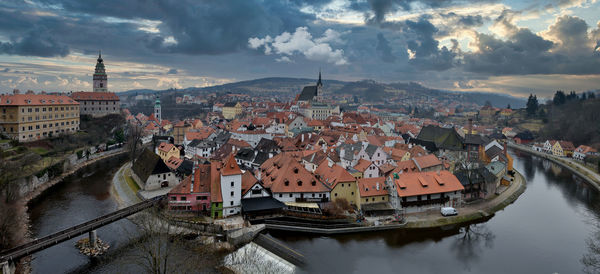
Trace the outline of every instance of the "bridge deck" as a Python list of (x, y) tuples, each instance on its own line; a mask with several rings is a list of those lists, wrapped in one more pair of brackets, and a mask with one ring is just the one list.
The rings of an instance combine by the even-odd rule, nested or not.
[(81, 235), (136, 213), (151, 207), (163, 197), (159, 196), (154, 199), (144, 201), (102, 216), (97, 218), (57, 232), (16, 247), (7, 250), (3, 250), (0, 254), (0, 262), (9, 261), (14, 261), (18, 259), (70, 239)]

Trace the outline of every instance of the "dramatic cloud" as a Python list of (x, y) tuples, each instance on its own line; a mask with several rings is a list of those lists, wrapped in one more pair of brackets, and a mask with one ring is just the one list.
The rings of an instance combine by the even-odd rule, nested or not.
[(377, 38), (377, 44), (376, 49), (382, 61), (386, 62), (391, 63), (395, 62), (396, 58), (397, 57), (392, 54), (392, 49), (389, 44), (389, 41), (385, 39), (384, 35), (382, 33), (378, 33)]
[[(542, 0), (529, 3), (504, 0), (308, 0), (232, 0), (96, 1), (66, 0), (0, 0), (0, 93), (13, 88), (58, 91), (86, 89), (90, 81), (97, 52), (102, 49), (110, 79), (109, 89), (117, 91), (133, 88), (161, 88), (199, 86), (271, 76), (300, 77), (312, 76), (318, 65), (328, 77), (345, 80), (374, 79), (380, 81), (418, 81), (433, 87), (449, 89), (518, 92), (536, 87), (548, 87), (539, 79), (559, 79), (577, 88), (597, 88), (591, 77), (600, 74), (600, 15), (593, 12), (600, 9), (600, 0)], [(514, 85), (502, 84), (511, 79), (527, 79)]]
[(274, 38), (267, 36), (263, 38), (252, 37), (248, 41), (248, 46), (253, 49), (264, 48), (264, 53), (268, 55), (272, 53), (285, 56), (276, 59), (281, 62), (289, 62), (292, 60), (288, 57), (297, 54), (303, 54), (308, 60), (319, 61), (330, 63), (337, 65), (343, 65), (348, 63), (346, 59), (343, 55), (343, 50), (339, 49), (333, 50), (328, 42), (341, 42), (340, 38), (341, 34), (331, 29), (326, 30), (322, 37), (314, 39), (308, 31), (308, 27), (298, 27), (294, 33), (284, 32)]

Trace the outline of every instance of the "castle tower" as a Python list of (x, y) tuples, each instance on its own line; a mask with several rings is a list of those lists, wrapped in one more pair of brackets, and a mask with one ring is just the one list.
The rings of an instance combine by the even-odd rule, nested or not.
[(161, 104), (160, 99), (158, 94), (157, 93), (154, 108), (154, 115), (159, 122), (162, 122), (161, 111)]
[(108, 91), (107, 86), (107, 77), (102, 57), (101, 56), (101, 52), (99, 52), (99, 55), (95, 69), (95, 73), (93, 75), (93, 91), (96, 92), (106, 92)]

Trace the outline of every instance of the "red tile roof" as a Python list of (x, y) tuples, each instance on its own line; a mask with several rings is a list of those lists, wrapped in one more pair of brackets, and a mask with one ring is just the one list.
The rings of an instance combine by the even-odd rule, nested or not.
[(442, 165), (442, 163), (435, 155), (431, 154), (427, 155), (418, 157), (414, 157), (413, 160), (417, 166), (418, 167), (422, 170), (423, 169), (439, 165)]
[(214, 202), (223, 202), (221, 190), (220, 171), (222, 163), (218, 162), (211, 162), (211, 170), (210, 174), (211, 184), (211, 192), (210, 190), (211, 196), (211, 203)]
[(194, 188), (193, 193), (206, 193), (211, 192), (211, 188), (212, 182), (211, 180), (212, 176), (211, 171), (212, 173), (211, 164), (201, 164), (203, 165), (198, 165), (194, 172), (194, 179), (193, 186)]
[(426, 172), (406, 173), (398, 174), (398, 179), (394, 179), (394, 183), (398, 194), (401, 197), (407, 197), (411, 196), (433, 194), (465, 190), (464, 188), (457, 178), (453, 174), (445, 170), (437, 172), (436, 171)]
[[(377, 196), (388, 195), (388, 191), (387, 191), (385, 182), (386, 178), (384, 177), (377, 177), (373, 178), (363, 178), (358, 180), (358, 186), (359, 192), (361, 197), (366, 197)], [(379, 189), (376, 188), (379, 183)]]
[(285, 193), (312, 192), (316, 193), (321, 192), (329, 192), (330, 190), (327, 186), (317, 179), (313, 174), (308, 171), (294, 158), (288, 154), (284, 153), (280, 153), (274, 157), (269, 159), (262, 164), (260, 170), (262, 172), (263, 184), (273, 192), (276, 193)]
[(105, 101), (120, 101), (119, 97), (116, 93), (110, 92), (86, 92), (80, 91), (82, 92), (73, 92), (70, 97), (77, 101), (82, 100)]
[(0, 95), (0, 106), (16, 106), (29, 105), (33, 106), (56, 105), (78, 105), (80, 104), (68, 96), (60, 95), (34, 94), (16, 94), (12, 95)]
[(233, 153), (231, 154), (230, 154), (226, 161), (221, 170), (222, 175), (225, 176), (234, 175), (238, 175), (242, 174), (242, 172), (238, 165), (236, 161)]
[(254, 175), (251, 172), (247, 171), (242, 175), (242, 186), (241, 188), (242, 192), (242, 196), (246, 194), (258, 181)]
[(356, 180), (349, 172), (339, 165), (335, 164), (329, 167), (329, 161), (323, 161), (318, 167), (315, 171), (315, 174), (319, 175), (322, 182), (332, 189), (338, 184), (336, 183), (345, 182), (355, 182)]
[(369, 166), (373, 164), (372, 162), (361, 158), (353, 168), (361, 172), (364, 172)]
[(163, 142), (159, 144), (158, 149), (159, 150), (164, 152), (168, 152), (175, 147), (174, 145), (169, 143)]

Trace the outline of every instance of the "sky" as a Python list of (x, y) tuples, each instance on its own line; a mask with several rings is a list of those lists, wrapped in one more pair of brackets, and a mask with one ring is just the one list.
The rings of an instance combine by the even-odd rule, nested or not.
[(600, 89), (600, 3), (596, 0), (538, 0), (528, 1), (460, 0), (201, 0), (1, 0), (0, 5), (0, 94), (14, 89), (59, 92), (91, 90), (95, 63), (100, 49), (107, 69), (109, 90), (117, 92), (140, 88), (156, 89), (200, 87), (266, 77), (316, 78), (320, 68), (324, 79), (351, 80), (371, 79), (385, 83), (414, 81), (429, 87), (447, 90), (493, 92), (522, 96), (532, 93), (545, 98), (557, 90), (582, 91)]

